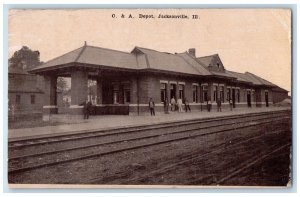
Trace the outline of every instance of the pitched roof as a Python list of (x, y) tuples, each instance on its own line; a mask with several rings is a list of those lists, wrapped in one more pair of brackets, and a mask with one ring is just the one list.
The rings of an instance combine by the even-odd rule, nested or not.
[(199, 74), (204, 75), (211, 75), (211, 74), (208, 69), (203, 66), (197, 62), (197, 60), (188, 53), (186, 52), (184, 53), (182, 53), (176, 54), (181, 57), (189, 64), (199, 72)]
[(248, 76), (249, 82), (250, 80), (253, 84), (258, 85), (262, 85), (273, 86), (275, 87), (276, 85), (256, 75), (252, 73), (248, 72), (246, 72), (245, 75), (247, 78)]
[(48, 68), (53, 68), (70, 63), (75, 63), (90, 64), (100, 66), (105, 66), (117, 68), (122, 68), (135, 70), (150, 69), (173, 72), (197, 75), (214, 75), (238, 79), (238, 81), (252, 83), (255, 85), (260, 85), (275, 86), (274, 84), (255, 75), (249, 72), (243, 73), (239, 73), (225, 70), (224, 72), (214, 71), (207, 68), (214, 60), (214, 58), (219, 58), (218, 54), (214, 54), (209, 56), (195, 58), (188, 53), (178, 53), (173, 54), (140, 47), (136, 47), (129, 53), (115, 50), (92, 46), (85, 45), (81, 47), (49, 61), (39, 66), (32, 69), (33, 73)]
[(163, 52), (155, 51), (157, 50), (148, 49), (140, 47), (135, 47), (135, 50), (132, 51), (137, 50), (141, 52), (146, 55), (146, 60), (148, 68), (150, 68), (160, 70), (171, 71), (175, 72), (191, 74), (197, 75), (204, 74), (202, 75), (207, 75), (211, 74), (207, 71), (206, 73), (205, 71), (201, 72), (192, 65), (196, 64), (198, 63), (194, 61), (190, 59), (190, 58), (183, 54), (179, 55), (180, 54), (174, 54)]
[(201, 62), (204, 66), (208, 67), (212, 60), (217, 54), (214, 54), (212, 55), (200, 57), (197, 57), (197, 60)]
[(226, 72), (226, 69), (225, 72), (211, 71), (210, 72), (214, 75), (225, 77), (233, 78), (237, 78), (235, 76), (231, 75), (230, 74)]
[(236, 78), (237, 78), (236, 76), (232, 75), (227, 72), (226, 71), (224, 67), (224, 71), (222, 68), (222, 71), (214, 70), (209, 68), (213, 62), (217, 58), (218, 63), (220, 60), (221, 62), (221, 60), (218, 54), (214, 54), (212, 55), (201, 57), (197, 57), (196, 59), (203, 67), (208, 68), (210, 72), (214, 75), (223, 77)]
[(98, 65), (109, 66), (114, 67), (133, 68), (137, 69), (137, 63), (134, 55), (132, 54), (114, 50), (101, 48), (99, 47), (90, 46), (84, 45), (86, 46), (81, 47), (49, 61), (40, 66), (36, 67), (31, 70), (35, 70), (45, 68), (49, 68), (55, 66), (62, 65), (70, 63), (82, 63)]
[(290, 92), (278, 86), (276, 86), (276, 87), (272, 89), (272, 91), (281, 92), (287, 92), (285, 93)]
[(119, 67), (133, 69), (138, 69), (136, 58), (134, 54), (115, 50), (91, 46), (86, 46), (82, 51), (81, 56), (80, 54), (77, 60), (74, 60), (79, 63), (83, 63), (96, 65), (100, 65), (114, 67)]
[(251, 81), (249, 81), (249, 78), (248, 80), (244, 73), (240, 73), (226, 70), (225, 72), (229, 74), (230, 75), (231, 75), (237, 79), (238, 81), (243, 82), (251, 83)]
[(37, 69), (53, 67), (54, 66), (66, 64), (76, 62), (77, 56), (78, 58), (80, 54), (84, 47), (84, 46), (69, 52), (65, 54), (50, 60), (41, 65), (34, 68), (31, 70), (35, 70)]

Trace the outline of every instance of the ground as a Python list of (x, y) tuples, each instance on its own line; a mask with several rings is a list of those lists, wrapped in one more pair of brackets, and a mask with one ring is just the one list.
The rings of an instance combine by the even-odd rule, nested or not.
[(20, 117), (21, 118), (16, 118), (13, 120), (9, 120), (8, 125), (8, 129), (14, 129), (29, 128), (40, 127), (49, 126), (53, 126), (65, 124), (65, 123), (58, 122), (54, 121), (43, 121), (42, 119), (42, 115), (37, 115), (33, 116), (29, 115), (28, 116)]

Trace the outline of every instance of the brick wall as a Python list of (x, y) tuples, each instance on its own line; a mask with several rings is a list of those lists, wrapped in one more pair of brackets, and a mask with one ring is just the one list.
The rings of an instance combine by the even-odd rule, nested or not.
[[(27, 114), (42, 113), (42, 108), (43, 104), (44, 94), (40, 93), (31, 93), (18, 92), (14, 93), (10, 93), (8, 94), (9, 100), (9, 107), (14, 106), (16, 115), (21, 114), (25, 115)], [(20, 97), (20, 103), (16, 103), (16, 95), (19, 95)], [(31, 96), (34, 95), (35, 97), (35, 102), (33, 103), (31, 103)]]
[(272, 91), (273, 104), (274, 103), (278, 103), (282, 101), (287, 98), (288, 98), (288, 92), (278, 91)]

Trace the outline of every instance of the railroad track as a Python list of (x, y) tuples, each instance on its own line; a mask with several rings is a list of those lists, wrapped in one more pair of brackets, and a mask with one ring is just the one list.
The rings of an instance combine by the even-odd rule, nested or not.
[(33, 137), (29, 139), (9, 139), (8, 148), (14, 148), (18, 147), (22, 148), (27, 146), (31, 146), (47, 144), (59, 142), (73, 141), (77, 140), (86, 139), (92, 139), (90, 138), (109, 136), (128, 133), (132, 133), (149, 130), (159, 129), (163, 129), (181, 126), (193, 125), (201, 123), (214, 123), (215, 121), (230, 120), (234, 120), (238, 118), (259, 117), (267, 115), (280, 114), (278, 113), (286, 114), (290, 113), (290, 110), (279, 110), (281, 111), (267, 112), (254, 113), (234, 115), (229, 117), (223, 117), (199, 119), (195, 119), (180, 121), (181, 122), (174, 121), (156, 124), (155, 125), (131, 126), (123, 128), (115, 128), (103, 130), (89, 130), (82, 132), (76, 133), (72, 133), (60, 134), (53, 136), (39, 136)]
[[(204, 123), (208, 124), (189, 129), (184, 128), (173, 131), (173, 130), (163, 133), (158, 133), (150, 135), (124, 139), (120, 140), (115, 140), (108, 142), (82, 146), (52, 151), (36, 153), (26, 155), (11, 157), (9, 159), (9, 174), (31, 170), (48, 166), (63, 164), (63, 163), (86, 159), (94, 157), (106, 155), (124, 151), (142, 148), (181, 140), (213, 134), (231, 131), (235, 129), (239, 129), (267, 124), (273, 121), (282, 120), (287, 114), (285, 110), (284, 112), (257, 114), (253, 114), (250, 116), (236, 116), (225, 119), (220, 117), (219, 120), (226, 121), (228, 123), (221, 122), (221, 124), (212, 125), (207, 123), (213, 123), (208, 120), (205, 121), (189, 121), (189, 125), (195, 122), (198, 124)], [(118, 135), (127, 133), (130, 131), (126, 130), (113, 135)], [(148, 126), (145, 131), (151, 130)], [(162, 124), (162, 129), (166, 128)], [(104, 135), (111, 134), (105, 132)], [(41, 145), (39, 142), (35, 145)], [(179, 126), (173, 124), (174, 127)], [(234, 124), (235, 128), (231, 128)], [(198, 130), (202, 130), (200, 134)], [(87, 139), (85, 135), (83, 139)], [(153, 129), (158, 127), (151, 127)], [(27, 148), (27, 145), (23, 146)], [(21, 146), (15, 146), (19, 148)], [(134, 130), (133, 132), (138, 132)], [(238, 124), (242, 125), (237, 126)], [(102, 135), (98, 133), (98, 135)]]
[[(202, 129), (213, 128), (216, 126), (223, 126), (236, 124), (244, 121), (244, 119), (250, 122), (269, 118), (274, 115), (278, 117), (281, 116), (283, 117), (287, 114), (284, 112), (274, 114), (265, 114), (261, 115), (255, 114), (251, 117), (247, 116), (237, 117), (230, 117), (226, 119), (217, 119), (206, 121), (194, 121), (193, 123), (187, 124), (173, 123), (173, 127), (156, 127), (156, 129), (145, 128), (144, 130), (138, 129), (138, 131), (134, 130), (128, 131), (129, 130), (124, 131), (109, 133), (98, 133), (97, 136), (89, 138), (85, 137), (81, 138), (77, 138), (73, 140), (66, 140), (59, 141), (55, 139), (55, 142), (52, 141), (48, 143), (39, 143), (28, 145), (25, 141), (24, 146), (9, 146), (9, 159), (13, 159), (29, 157), (33, 155), (42, 155), (55, 153), (60, 152), (64, 150), (67, 151), (85, 148), (90, 148), (101, 145), (124, 142), (125, 141), (130, 141), (142, 138), (145, 138), (145, 136), (152, 137), (156, 137), (170, 133), (188, 131), (198, 129)], [(56, 149), (60, 146), (60, 150)], [(37, 153), (38, 150), (41, 153)]]
[[(212, 150), (203, 153), (198, 149), (195, 150), (189, 153), (185, 154), (175, 161), (165, 161), (161, 163), (159, 168), (155, 168), (151, 169), (147, 168), (147, 171), (144, 173), (140, 173), (138, 177), (135, 177), (130, 179), (126, 178), (131, 175), (125, 171), (120, 173), (119, 177), (115, 177), (115, 175), (112, 175), (112, 178), (106, 177), (109, 181), (114, 179), (118, 181), (118, 184), (137, 184), (144, 183), (147, 178), (158, 177), (163, 176), (167, 174), (173, 174), (176, 170), (181, 168), (183, 165), (186, 169), (192, 163), (197, 160), (206, 159), (211, 155), (222, 152), (225, 149), (230, 149), (236, 146), (239, 146), (251, 142), (264, 139), (266, 137), (265, 133), (261, 133), (260, 135), (251, 137), (247, 136), (246, 139), (240, 140), (241, 139), (230, 140), (230, 144), (225, 142), (211, 148)], [(232, 170), (230, 174), (224, 177), (220, 178), (217, 184), (221, 184), (230, 178), (238, 174), (241, 170), (249, 167), (271, 155), (273, 153), (283, 148), (291, 145), (289, 142), (288, 144), (281, 146), (283, 144), (276, 144), (269, 147), (271, 153), (254, 155), (254, 157), (247, 160), (237, 167)], [(92, 178), (85, 181), (90, 184), (94, 184), (98, 183), (102, 181), (103, 177), (99, 178)], [(280, 133), (284, 133), (285, 136), (290, 136), (285, 134), (288, 131), (285, 129), (283, 130), (279, 130), (268, 132), (268, 135), (272, 135)], [(194, 180), (195, 183), (200, 180)], [(122, 177), (127, 177), (123, 179)], [(280, 146), (280, 148), (277, 147)]]
[(278, 147), (279, 146), (273, 146), (269, 152), (265, 154), (259, 154), (256, 156), (247, 160), (240, 165), (235, 168), (232, 172), (219, 180), (218, 180), (217, 184), (220, 185), (227, 183), (225, 182), (236, 176), (243, 171), (249, 168), (266, 159), (276, 153), (283, 150), (283, 149), (287, 149), (289, 150), (291, 146), (291, 143), (287, 143), (289, 144), (285, 144)]

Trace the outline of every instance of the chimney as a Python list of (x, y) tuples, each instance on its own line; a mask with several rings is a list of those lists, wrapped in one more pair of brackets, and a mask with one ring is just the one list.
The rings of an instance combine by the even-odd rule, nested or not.
[(84, 46), (87, 46), (87, 41), (84, 41)]
[(196, 49), (194, 48), (190, 48), (188, 51), (188, 53), (194, 57), (196, 57)]

